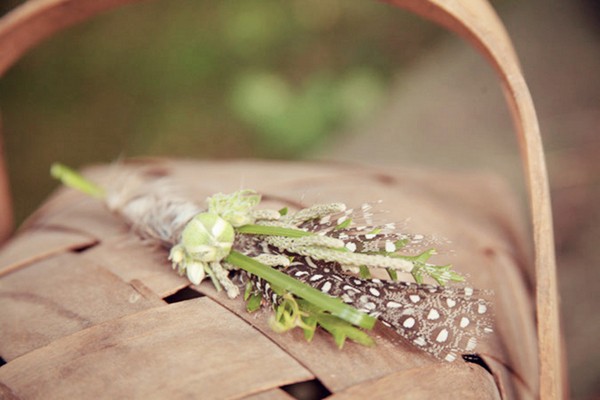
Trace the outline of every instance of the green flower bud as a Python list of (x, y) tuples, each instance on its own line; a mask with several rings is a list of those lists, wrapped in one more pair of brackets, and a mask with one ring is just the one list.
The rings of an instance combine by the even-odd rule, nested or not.
[(234, 227), (239, 227), (247, 224), (251, 224), (255, 222), (255, 218), (252, 209), (260, 202), (261, 198), (256, 192), (249, 190), (242, 190), (229, 195), (221, 194), (215, 195), (208, 199), (209, 211), (211, 213), (217, 214), (228, 222)]
[(187, 256), (196, 261), (207, 263), (220, 261), (230, 253), (233, 244), (235, 232), (232, 225), (216, 214), (208, 213), (202, 213), (195, 216), (186, 226), (182, 234), (181, 244), (183, 247)]

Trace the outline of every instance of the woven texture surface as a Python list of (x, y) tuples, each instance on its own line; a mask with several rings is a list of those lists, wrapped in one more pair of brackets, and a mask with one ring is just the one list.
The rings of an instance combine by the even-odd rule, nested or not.
[(537, 385), (536, 344), (529, 277), (531, 272), (518, 209), (506, 187), (490, 176), (369, 168), (346, 165), (263, 162), (195, 162), (159, 160), (87, 169), (88, 176), (101, 183), (113, 178), (115, 173), (136, 169), (149, 178), (170, 175), (190, 198), (200, 201), (215, 193), (253, 187), (263, 195), (265, 208), (296, 207), (332, 201), (344, 202), (350, 206), (380, 199), (390, 221), (406, 221), (411, 231), (444, 237), (451, 241), (452, 252), (437, 257), (454, 265), (457, 271), (467, 275), (471, 286), (495, 290), (495, 332), (477, 349), (492, 373), (473, 363), (459, 361), (449, 364), (420, 352), (381, 325), (373, 331), (378, 345), (370, 349), (348, 342), (341, 352), (327, 335), (318, 333), (310, 344), (305, 342), (300, 331), (278, 334), (269, 329), (267, 311), (248, 314), (241, 299), (230, 300), (207, 283), (191, 288), (199, 293), (191, 299), (174, 302), (164, 301), (190, 284), (171, 270), (165, 250), (145, 245), (97, 201), (68, 189), (59, 189), (24, 225), (18, 234), (0, 250), (0, 355), (8, 363), (0, 368), (0, 398), (76, 398), (291, 398), (280, 387), (316, 379), (336, 398), (511, 398), (531, 398)]

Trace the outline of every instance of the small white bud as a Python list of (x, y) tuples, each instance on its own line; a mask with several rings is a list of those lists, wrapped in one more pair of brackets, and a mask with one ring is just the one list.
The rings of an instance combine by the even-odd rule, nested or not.
[(226, 290), (227, 296), (231, 299), (233, 299), (239, 296), (240, 292), (239, 288), (236, 286), (228, 286)]
[(169, 256), (169, 260), (171, 260), (172, 261), (174, 265), (178, 264), (182, 262), (184, 258), (184, 250), (178, 244), (171, 249)]
[(199, 285), (205, 277), (204, 265), (201, 263), (195, 262), (186, 265), (186, 273), (189, 280), (195, 285)]

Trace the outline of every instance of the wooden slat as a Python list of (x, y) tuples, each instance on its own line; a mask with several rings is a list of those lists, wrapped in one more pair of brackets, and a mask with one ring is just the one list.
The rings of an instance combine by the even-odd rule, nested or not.
[[(400, 399), (432, 399), (441, 398), (451, 400), (500, 400), (501, 398), (492, 376), (481, 367), (462, 364), (438, 364), (427, 368), (412, 369), (388, 375), (386, 377), (349, 388), (330, 397), (331, 400), (362, 399), (372, 398), (393, 400)], [(416, 384), (419, 382), (427, 382), (427, 384)]]
[(0, 398), (4, 400), (22, 400), (14, 394), (11, 389), (2, 383), (0, 381)]
[(248, 396), (246, 396), (242, 399), (247, 400), (291, 400), (296, 399), (284, 391), (280, 389), (272, 389), (267, 391), (266, 391), (255, 394)]
[(212, 399), (234, 398), (275, 388), (286, 384), (313, 379), (313, 375), (247, 324), (209, 299), (201, 298), (152, 309), (101, 324), (56, 341), (7, 364), (0, 369), (0, 382), (22, 399), (56, 399), (79, 398), (116, 399), (145, 399), (152, 398), (185, 399), (193, 398)]
[(76, 255), (67, 253), (38, 262), (4, 277), (0, 281), (0, 350), (0, 354), (5, 360), (9, 361), (62, 337), (94, 325), (101, 322), (149, 308), (163, 305), (163, 301), (154, 301), (144, 297), (132, 287), (105, 269), (98, 267)]
[[(505, 365), (492, 358), (484, 357), (486, 363), (494, 373), (502, 399), (516, 399), (531, 400), (540, 399), (536, 395), (537, 387), (532, 385), (538, 382), (538, 377), (533, 381), (524, 380), (522, 376), (510, 369)], [(511, 382), (511, 385), (506, 385), (506, 382)]]
[(78, 232), (56, 229), (31, 229), (15, 237), (8, 243), (0, 249), (0, 276), (4, 275), (24, 266), (59, 253), (91, 246), (97, 243), (97, 239), (92, 238)]
[[(121, 221), (107, 210), (102, 203), (95, 199), (84, 196), (80, 194), (74, 195), (71, 192), (70, 195), (53, 197), (49, 203), (44, 207), (43, 212), (34, 214), (32, 219), (26, 222), (25, 228), (57, 229), (68, 230), (74, 232), (79, 232), (84, 235), (98, 239), (107, 239), (111, 237), (120, 236), (129, 231), (128, 227)], [(60, 191), (68, 190), (72, 192), (74, 191), (64, 188)]]
[(245, 305), (238, 300), (231, 300), (221, 293), (217, 293), (209, 283), (200, 284), (199, 290), (239, 316), (252, 325), (295, 358), (318, 378), (325, 387), (333, 393), (343, 390), (353, 385), (379, 378), (400, 370), (433, 365), (438, 361), (400, 340), (382, 327), (376, 333), (377, 347), (366, 347), (350, 342), (346, 343), (343, 350), (339, 350), (330, 336), (318, 330), (310, 344), (306, 342), (301, 331), (296, 330), (282, 334), (274, 332), (270, 327), (268, 321), (270, 313), (266, 312), (250, 314), (245, 310)]
[(106, 240), (83, 254), (84, 258), (107, 269), (125, 281), (138, 280), (160, 297), (166, 297), (189, 285), (187, 278), (181, 277), (173, 271), (168, 260), (168, 251), (164, 249), (142, 243), (135, 235), (127, 234)]
[[(495, 251), (489, 255), (490, 259), (497, 267), (489, 270), (490, 278), (501, 283), (502, 290), (496, 289), (493, 298), (496, 316), (495, 334), (498, 338), (510, 362), (504, 362), (504, 368), (508, 367), (514, 375), (519, 376), (518, 380), (526, 381), (530, 391), (521, 391), (519, 397), (524, 398), (528, 396), (535, 397), (533, 389), (539, 386), (539, 376), (537, 368), (537, 361), (536, 334), (532, 316), (535, 315), (532, 296), (524, 285), (523, 276), (515, 266), (515, 262), (511, 255), (500, 251)], [(506, 360), (506, 357), (498, 357), (494, 354), (488, 359), (493, 359), (497, 362)], [(516, 340), (520, 341), (519, 345), (515, 345)]]

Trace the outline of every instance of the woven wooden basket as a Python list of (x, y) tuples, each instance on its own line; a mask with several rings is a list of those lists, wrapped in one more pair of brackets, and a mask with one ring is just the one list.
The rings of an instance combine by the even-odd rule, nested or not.
[[(496, 333), (478, 348), (480, 359), (444, 363), (416, 350), (382, 325), (375, 328), (377, 346), (369, 348), (349, 343), (340, 352), (329, 336), (318, 333), (310, 344), (296, 332), (276, 334), (269, 328), (266, 313), (247, 314), (242, 300), (231, 300), (208, 284), (190, 287), (188, 281), (171, 272), (165, 250), (148, 247), (133, 236), (126, 225), (108, 212), (101, 203), (67, 189), (59, 189), (0, 250), (0, 355), (7, 363), (0, 368), (0, 399), (135, 398), (229, 398), (282, 399), (295, 397), (448, 399), (560, 398), (563, 392), (552, 229), (545, 164), (534, 109), (510, 42), (496, 16), (484, 0), (397, 0), (392, 2), (433, 20), (465, 36), (485, 54), (498, 71), (514, 113), (527, 174), (531, 204), (534, 261), (515, 201), (500, 179), (480, 174), (462, 174), (344, 165), (248, 161), (212, 162), (149, 160), (88, 168), (85, 173), (100, 182), (110, 179), (116, 168), (140, 173), (150, 178), (167, 175), (187, 186), (189, 196), (200, 200), (214, 193), (235, 191), (243, 174), (246, 186), (258, 190), (271, 207), (297, 207), (325, 201), (342, 201), (350, 205), (382, 199), (393, 220), (412, 219), (412, 229), (448, 237), (455, 251), (451, 262), (478, 287), (495, 290)], [(27, 50), (55, 32), (129, 0), (30, 0), (0, 20), (0, 75)], [(10, 203), (5, 174), (0, 176), (1, 233), (10, 232)]]

